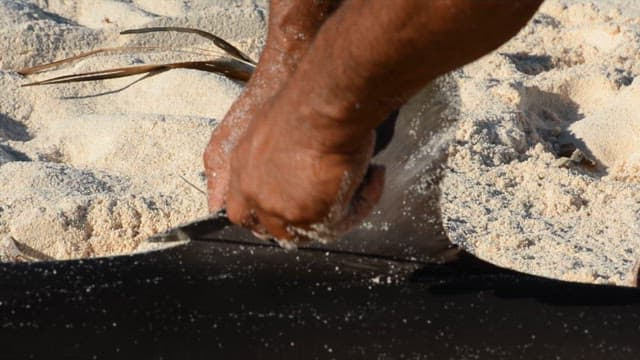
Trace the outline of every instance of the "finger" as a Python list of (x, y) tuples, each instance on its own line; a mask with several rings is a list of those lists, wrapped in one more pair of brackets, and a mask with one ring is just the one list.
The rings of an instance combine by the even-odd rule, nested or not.
[(349, 208), (344, 217), (334, 225), (336, 233), (344, 233), (354, 226), (358, 224), (368, 216), (379, 201), (382, 195), (384, 187), (386, 170), (384, 166), (371, 164), (361, 184), (356, 191), (349, 205)]
[(294, 240), (294, 234), (288, 231), (288, 225), (284, 220), (279, 217), (275, 216), (263, 211), (259, 211), (257, 214), (257, 217), (260, 224), (266, 231), (272, 237), (281, 240)]
[[(296, 249), (300, 244), (310, 242), (313, 240), (307, 236), (310, 232), (306, 228), (300, 227), (295, 227), (287, 223), (287, 222), (276, 216), (262, 213), (259, 217), (261, 225), (268, 229), (269, 234), (266, 239), (275, 241), (283, 248), (290, 250)], [(260, 238), (264, 240), (265, 236), (261, 234)]]
[(209, 212), (213, 213), (225, 207), (226, 199), (226, 195), (228, 192), (229, 176), (229, 172), (228, 168), (224, 170), (219, 168), (207, 171), (207, 186), (208, 204)]
[(230, 175), (230, 167), (229, 165), (230, 149), (234, 148), (237, 141), (237, 137), (229, 128), (228, 124), (223, 121), (212, 133), (211, 138), (203, 155), (203, 159), (207, 178), (207, 186), (208, 206), (211, 213), (215, 212), (223, 208), (226, 201), (226, 195), (228, 191), (228, 187)]
[(257, 230), (256, 227), (258, 223), (257, 217), (248, 202), (243, 196), (237, 195), (238, 193), (231, 190), (227, 203), (227, 213), (228, 217), (231, 222), (242, 226), (251, 230)]

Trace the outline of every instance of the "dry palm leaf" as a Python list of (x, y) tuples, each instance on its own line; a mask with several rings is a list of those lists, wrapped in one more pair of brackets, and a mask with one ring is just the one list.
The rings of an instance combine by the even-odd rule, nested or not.
[[(199, 61), (192, 61), (124, 67), (84, 73), (79, 74), (65, 75), (22, 85), (31, 86), (101, 80), (125, 77), (142, 74), (152, 75), (178, 68), (200, 70), (219, 74), (234, 80), (245, 82), (250, 78), (256, 63), (247, 55), (220, 37), (202, 30), (182, 27), (151, 27), (153, 28), (133, 29), (124, 31), (120, 34), (138, 34), (154, 32), (172, 31), (197, 34), (211, 40), (215, 46), (222, 50), (231, 59), (218, 59)], [(123, 47), (119, 48), (104, 48), (91, 51), (53, 62), (22, 69), (16, 72), (26, 76), (75, 62), (84, 58), (101, 53), (118, 52), (129, 52), (137, 50), (147, 51), (161, 49), (160, 47)]]
[(239, 60), (241, 60), (251, 64), (256, 65), (256, 62), (247, 55), (223, 39), (215, 35), (205, 31), (197, 29), (181, 27), (149, 27), (151, 28), (133, 29), (123, 31), (119, 34), (138, 34), (154, 32), (160, 32), (169, 31), (191, 33), (199, 35), (213, 42), (216, 46), (224, 51), (231, 56)]
[(129, 47), (102, 48), (83, 53), (67, 58), (48, 63), (21, 69), (16, 71), (20, 74), (26, 76), (39, 73), (56, 68), (66, 64), (70, 64), (94, 55), (108, 53), (123, 53), (140, 52), (163, 51), (190, 53), (201, 55), (207, 51), (203, 49), (197, 49), (200, 51), (190, 51), (179, 49), (174, 49), (169, 47), (151, 46), (133, 46)]

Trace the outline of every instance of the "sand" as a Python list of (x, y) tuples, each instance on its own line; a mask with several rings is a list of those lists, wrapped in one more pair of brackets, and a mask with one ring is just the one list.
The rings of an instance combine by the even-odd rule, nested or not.
[(543, 276), (572, 281), (636, 286), (640, 256), (640, 100), (640, 5), (631, 1), (547, 1), (527, 28), (496, 52), (464, 68), (455, 75), (460, 91), (460, 116), (441, 188), (442, 219), (449, 238), (481, 257), (499, 265)]
[[(194, 59), (219, 56), (205, 40), (186, 34), (117, 35), (122, 29), (151, 26), (190, 26), (212, 31), (257, 59), (263, 43), (267, 16), (266, 1), (236, 0), (74, 0), (0, 0), (0, 159), (0, 261), (27, 261), (116, 255), (131, 252), (149, 235), (207, 214), (205, 196), (185, 182), (182, 177), (204, 190), (205, 186), (201, 155), (209, 135), (242, 90), (242, 85), (214, 74), (178, 69), (136, 82), (134, 78), (68, 85), (22, 88), (24, 83), (58, 75), (130, 65)], [(640, 7), (635, 0), (548, 0), (527, 28), (501, 49), (449, 75), (451, 102), (457, 117), (444, 173), (440, 184), (442, 221), (449, 238), (488, 261), (525, 272), (572, 281), (635, 286), (640, 248), (640, 156), (639, 135), (640, 65)], [(159, 47), (150, 50), (126, 53), (111, 53), (82, 60), (66, 68), (26, 78), (13, 71), (97, 48), (118, 46)], [(433, 182), (427, 182), (418, 192), (433, 192)]]
[[(204, 39), (186, 34), (119, 36), (118, 31), (134, 27), (157, 26), (191, 26), (217, 33), (256, 59), (264, 40), (266, 15), (264, 5), (246, 1), (98, 1), (32, 1), (0, 0), (0, 47), (3, 54), (0, 67), (0, 259), (13, 260), (67, 259), (121, 254), (133, 251), (142, 240), (155, 233), (207, 214), (205, 196), (185, 182), (182, 177), (203, 190), (205, 185), (202, 163), (202, 153), (210, 134), (242, 89), (242, 85), (217, 75), (193, 70), (174, 70), (134, 83), (134, 78), (68, 85), (21, 88), (24, 83), (59, 75), (131, 65), (204, 58), (191, 50), (206, 49), (205, 58), (216, 58), (219, 53)], [(118, 46), (162, 46), (158, 50), (96, 56), (58, 70), (25, 78), (12, 70), (58, 59), (91, 49)]]

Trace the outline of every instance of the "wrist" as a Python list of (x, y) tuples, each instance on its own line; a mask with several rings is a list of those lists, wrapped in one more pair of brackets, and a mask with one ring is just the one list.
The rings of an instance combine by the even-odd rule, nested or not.
[(322, 24), (341, 0), (271, 0), (267, 40), (264, 51), (271, 58), (282, 64), (288, 69), (294, 69), (312, 42)]
[(278, 96), (278, 100), (289, 110), (281, 112), (281, 121), (291, 121), (291, 128), (302, 129), (307, 135), (309, 145), (322, 152), (331, 153), (347, 153), (351, 151), (360, 151), (362, 142), (369, 141), (373, 130), (383, 121), (390, 112), (400, 107), (405, 102), (404, 98), (392, 98), (380, 96), (369, 91), (364, 87), (356, 86), (364, 80), (354, 78), (354, 74), (338, 73), (331, 74), (331, 70), (321, 64), (323, 59), (306, 57), (291, 76)]
[(291, 79), (279, 94), (273, 104), (273, 111), (270, 118), (283, 124), (283, 129), (289, 129), (291, 138), (296, 138), (299, 145), (321, 153), (330, 154), (347, 154), (361, 151), (363, 142), (369, 143), (374, 128), (371, 124), (381, 122), (387, 114), (381, 111), (375, 112), (358, 109), (354, 111), (347, 110), (348, 106), (335, 103), (325, 103), (310, 95), (309, 91), (303, 87), (305, 83)]

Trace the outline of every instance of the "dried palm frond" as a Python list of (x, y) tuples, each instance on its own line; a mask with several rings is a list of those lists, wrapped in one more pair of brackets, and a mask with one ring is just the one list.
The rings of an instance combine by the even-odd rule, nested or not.
[(90, 51), (52, 62), (22, 69), (15, 71), (21, 75), (26, 76), (43, 72), (57, 68), (63, 65), (66, 65), (74, 63), (91, 56), (99, 54), (114, 53), (150, 52), (167, 51), (175, 52), (188, 53), (198, 55), (218, 54), (212, 51), (198, 48), (193, 50), (176, 49), (168, 47), (152, 46), (128, 46), (126, 47), (103, 48)]
[(26, 76), (38, 73), (47, 70), (52, 69), (64, 64), (71, 63), (90, 56), (102, 53), (112, 52), (129, 51), (129, 48), (104, 48), (91, 51), (84, 53), (60, 60), (49, 63), (26, 68), (21, 69), (16, 71), (21, 75)]
[[(162, 64), (140, 65), (96, 71), (77, 74), (65, 75), (26, 84), (22, 86), (30, 86), (101, 80), (118, 78), (142, 74), (152, 75), (178, 68), (200, 70), (219, 74), (234, 80), (245, 82), (251, 77), (256, 62), (247, 55), (220, 37), (205, 31), (197, 29), (178, 27), (153, 27), (149, 28), (125, 30), (120, 34), (137, 34), (168, 31), (191, 33), (202, 36), (212, 41), (214, 45), (223, 51), (230, 59), (218, 59), (199, 61), (187, 61)], [(159, 47), (122, 47), (118, 48), (104, 48), (91, 51), (49, 63), (17, 70), (18, 73), (26, 76), (55, 68), (63, 65), (72, 63), (90, 56), (102, 53), (119, 52), (129, 53), (136, 50), (145, 51), (163, 49)]]
[(120, 34), (124, 35), (129, 34), (138, 34), (156, 32), (162, 32), (169, 31), (191, 33), (199, 35), (213, 42), (218, 47), (234, 58), (256, 65), (256, 62), (247, 55), (223, 39), (215, 35), (205, 31), (197, 29), (181, 27), (151, 27), (149, 28), (133, 29), (122, 31)]

